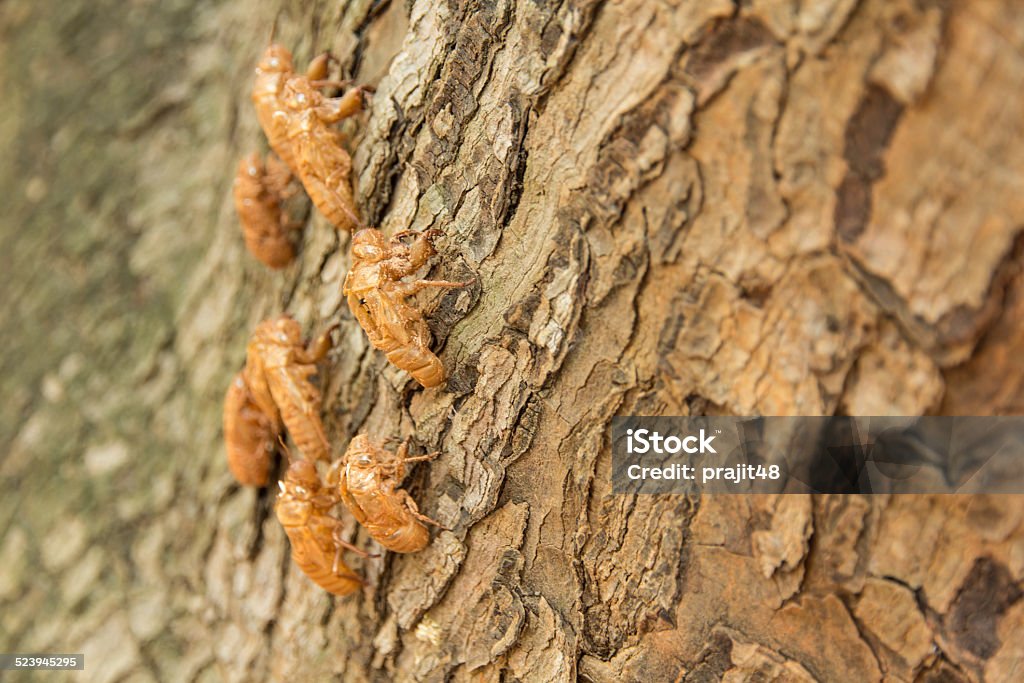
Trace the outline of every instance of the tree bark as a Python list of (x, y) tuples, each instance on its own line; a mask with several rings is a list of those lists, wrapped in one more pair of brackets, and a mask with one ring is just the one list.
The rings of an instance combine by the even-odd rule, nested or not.
[[(2, 220), (5, 342), (0, 423), (0, 651), (85, 652), (88, 681), (414, 680), (631, 681), (1016, 681), (1024, 677), (1024, 503), (1011, 496), (627, 496), (611, 494), (609, 424), (615, 414), (1009, 414), (1024, 407), (1024, 241), (1024, 7), (994, 0), (491, 1), (137, 3), (8, 1), (0, 9), (2, 179), (11, 203)], [(311, 210), (296, 263), (277, 275), (246, 254), (229, 194), (237, 158), (264, 144), (248, 97), (252, 69), (276, 21), (276, 39), (294, 49), (298, 63), (329, 48), (356, 81), (378, 87), (367, 114), (346, 124), (363, 216), (386, 231), (439, 229), (444, 233), (431, 278), (475, 281), (463, 290), (420, 296), (450, 380), (424, 391), (370, 347), (341, 298), (349, 242)], [(325, 421), (337, 458), (354, 433), (413, 438), (418, 452), (443, 451), (405, 481), (422, 510), (446, 526), (421, 553), (351, 561), (369, 582), (362, 594), (334, 599), (290, 563), (288, 542), (272, 511), (273, 491), (239, 488), (227, 470), (220, 431), (221, 400), (257, 321), (285, 310), (311, 333), (341, 320), (340, 341), (321, 371)], [(347, 538), (372, 551), (371, 539), (346, 517)]]

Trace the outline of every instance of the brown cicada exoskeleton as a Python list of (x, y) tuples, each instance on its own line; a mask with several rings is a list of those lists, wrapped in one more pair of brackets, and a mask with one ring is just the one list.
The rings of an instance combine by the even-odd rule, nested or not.
[(384, 547), (395, 552), (408, 553), (420, 550), (429, 543), (429, 533), (422, 522), (439, 526), (437, 522), (420, 513), (414, 499), (403, 489), (397, 488), (405, 474), (405, 463), (432, 459), (440, 453), (408, 458), (407, 443), (402, 443), (396, 454), (372, 443), (364, 433), (352, 440), (342, 459), (333, 464), (327, 476), (328, 486), (336, 491), (341, 500), (361, 525)]
[(223, 414), (224, 435), (229, 469), (240, 484), (261, 487), (268, 483), (275, 445), (280, 429), (275, 416), (266, 414), (257, 406), (245, 379), (245, 370), (235, 376), (226, 392)]
[(293, 156), (295, 172), (317, 209), (338, 229), (351, 230), (363, 225), (356, 208), (351, 182), (352, 160), (342, 145), (344, 136), (329, 126), (357, 112), (363, 107), (363, 88), (353, 88), (340, 98), (325, 98), (315, 88), (308, 78), (296, 77), (287, 81), (281, 97), (287, 109), (275, 115), (276, 125), (285, 125), (288, 144)]
[(358, 231), (352, 238), (352, 265), (345, 281), (343, 293), (347, 298), (350, 309), (375, 348), (384, 351), (389, 361), (398, 367), (407, 371), (424, 387), (438, 386), (444, 379), (444, 368), (439, 358), (429, 350), (430, 334), (429, 329), (420, 311), (405, 303), (405, 298), (427, 287), (451, 288), (465, 286), (460, 282), (421, 280), (406, 283), (399, 281), (422, 267), (435, 252), (430, 240), (436, 232), (420, 233), (408, 247), (402, 241), (403, 235), (397, 235), (387, 242), (379, 230), (369, 228)]
[(282, 202), (292, 194), (288, 189), (291, 173), (282, 162), (272, 155), (268, 156), (266, 166), (256, 152), (240, 160), (233, 186), (233, 196), (247, 248), (254, 257), (272, 269), (281, 269), (294, 259), (294, 248), (287, 234), (299, 224), (290, 225), (287, 215), (282, 209)]
[(325, 357), (331, 346), (330, 334), (333, 327), (308, 346), (304, 345), (299, 323), (286, 315), (259, 323), (249, 343), (246, 368), (248, 383), (254, 401), (263, 411), (279, 411), (280, 418), (296, 445), (306, 457), (313, 460), (329, 458), (329, 447), (320, 415), (321, 401), (320, 391), (308, 380), (316, 371), (316, 363)]
[(340, 539), (340, 523), (329, 511), (338, 503), (337, 499), (324, 490), (314, 464), (306, 460), (295, 460), (290, 464), (283, 481), (279, 482), (280, 490), (275, 505), (275, 512), (290, 541), (292, 559), (309, 578), (328, 592), (341, 596), (354, 592), (365, 582), (341, 560), (342, 549), (348, 548), (365, 555)]
[[(296, 172), (293, 153), (287, 141), (287, 120), (274, 116), (287, 110), (281, 98), (284, 87), (288, 80), (296, 76), (291, 51), (279, 44), (272, 44), (267, 47), (256, 68), (256, 77), (253, 88), (252, 97), (258, 120), (267, 138), (271, 148), (292, 171)], [(343, 83), (323, 80), (328, 74), (329, 63), (331, 58), (327, 52), (313, 59), (304, 77), (319, 87), (330, 86), (342, 87)]]

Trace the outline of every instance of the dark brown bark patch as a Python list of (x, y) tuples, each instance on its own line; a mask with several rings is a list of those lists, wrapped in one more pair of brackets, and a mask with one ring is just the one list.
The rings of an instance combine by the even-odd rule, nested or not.
[(735, 56), (775, 42), (771, 33), (760, 21), (750, 18), (725, 21), (710, 28), (708, 34), (702, 38), (687, 60), (685, 71), (689, 76), (698, 81), (704, 80)]
[(947, 617), (947, 629), (959, 645), (980, 658), (987, 659), (998, 651), (1000, 644), (997, 634), (999, 618), (1024, 595), (1006, 567), (987, 557), (976, 561)]
[(847, 242), (853, 242), (863, 231), (871, 215), (871, 187), (884, 173), (883, 156), (904, 108), (894, 97), (881, 87), (870, 86), (858, 109), (848, 123), (845, 136), (844, 156), (848, 165), (847, 174), (839, 188), (835, 212), (835, 224), (840, 237)]

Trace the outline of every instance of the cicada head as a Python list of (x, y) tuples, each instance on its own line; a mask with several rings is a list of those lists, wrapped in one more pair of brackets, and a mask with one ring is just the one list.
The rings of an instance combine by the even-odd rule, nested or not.
[(298, 459), (292, 462), (289, 466), (285, 476), (286, 487), (294, 491), (298, 489), (303, 489), (310, 494), (315, 493), (320, 487), (320, 479), (314, 464), (307, 460)]
[(283, 346), (294, 346), (302, 344), (302, 336), (301, 327), (297, 321), (289, 316), (281, 316), (274, 321), (273, 326), (273, 333), (272, 337), (275, 342)]
[(237, 170), (236, 179), (239, 178), (249, 177), (255, 180), (262, 178), (264, 174), (264, 166), (261, 158), (258, 153), (254, 152), (240, 159)]
[(291, 52), (283, 46), (277, 43), (273, 43), (267, 47), (260, 60), (257, 66), (258, 73), (288, 73), (294, 71), (293, 58)]
[(352, 439), (346, 452), (346, 458), (347, 462), (350, 467), (363, 468), (372, 467), (375, 463), (375, 447), (371, 442), (367, 435), (364, 433), (356, 436)]
[(387, 246), (383, 235), (379, 230), (371, 228), (366, 228), (356, 232), (352, 239), (352, 253), (354, 258), (360, 260), (368, 262), (377, 262), (382, 260), (386, 257)]

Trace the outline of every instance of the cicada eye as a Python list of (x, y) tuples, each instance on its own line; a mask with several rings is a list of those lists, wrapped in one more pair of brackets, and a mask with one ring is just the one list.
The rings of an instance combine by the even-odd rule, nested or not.
[(366, 455), (361, 455), (357, 460), (358, 464), (362, 466), (368, 466), (372, 464), (372, 461), (370, 457)]

